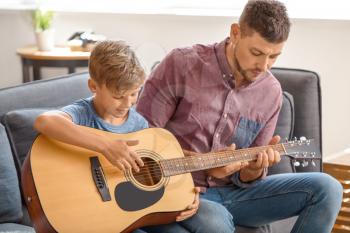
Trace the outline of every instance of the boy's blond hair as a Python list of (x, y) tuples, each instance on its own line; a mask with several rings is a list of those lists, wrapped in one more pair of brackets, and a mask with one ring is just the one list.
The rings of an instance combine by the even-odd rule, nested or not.
[(89, 72), (92, 79), (99, 85), (105, 84), (110, 91), (114, 93), (119, 93), (136, 88), (143, 84), (145, 77), (145, 73), (133, 50), (123, 41), (115, 41), (108, 40), (97, 43), (96, 45), (91, 53), (89, 63)]

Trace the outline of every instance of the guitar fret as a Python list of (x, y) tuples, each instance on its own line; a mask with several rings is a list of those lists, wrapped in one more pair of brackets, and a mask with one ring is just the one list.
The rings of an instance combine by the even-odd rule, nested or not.
[(189, 162), (190, 168), (191, 170), (196, 168), (195, 163), (193, 156), (191, 157), (189, 157)]
[(176, 172), (174, 160), (171, 160), (171, 171), (176, 174)]
[(183, 162), (182, 163), (181, 161), (180, 166), (181, 171), (186, 172), (186, 169)]
[(175, 174), (180, 174), (186, 172), (187, 172), (182, 161), (179, 159), (174, 159), (174, 160), (176, 164), (176, 171), (177, 173)]
[(287, 154), (287, 148), (289, 152), (294, 150), (293, 146), (294, 147), (300, 145), (300, 142), (291, 142), (282, 144), (264, 146), (253, 148), (240, 149), (233, 151), (228, 151), (212, 152), (204, 154), (197, 156), (189, 156), (184, 158), (168, 159), (167, 162), (162, 162), (162, 166), (165, 176), (175, 175), (190, 172), (212, 168), (224, 166), (229, 164), (233, 162), (245, 161), (249, 161), (256, 160), (259, 153), (265, 151), (269, 148), (271, 148), (277, 151), (282, 155)]
[(189, 161), (187, 157), (185, 160), (186, 161), (185, 164), (185, 170), (186, 172), (190, 171), (189, 165)]

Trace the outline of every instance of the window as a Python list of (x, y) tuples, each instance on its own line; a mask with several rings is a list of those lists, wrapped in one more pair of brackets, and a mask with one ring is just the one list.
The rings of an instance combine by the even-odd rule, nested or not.
[[(239, 15), (243, 7), (247, 1), (245, 0), (100, 0), (96, 1), (76, 0), (40, 0), (42, 6), (55, 11), (82, 12), (131, 13), (129, 14), (159, 14), (182, 15), (220, 16), (227, 16), (231, 17)], [(291, 18), (322, 19), (329, 19), (350, 20), (350, 9), (348, 0), (334, 0), (330, 1), (308, 0), (280, 0), (287, 5), (289, 14)], [(0, 0), (0, 9), (35, 9), (37, 0)]]

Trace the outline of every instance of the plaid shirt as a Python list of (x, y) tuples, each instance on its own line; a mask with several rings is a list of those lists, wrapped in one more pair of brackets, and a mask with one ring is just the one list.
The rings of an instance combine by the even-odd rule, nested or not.
[[(254, 83), (235, 89), (234, 79), (228, 64), (225, 53), (227, 39), (219, 43), (208, 45), (195, 45), (191, 47), (176, 49), (169, 53), (150, 75), (145, 85), (137, 106), (137, 111), (147, 119), (151, 127), (162, 127), (167, 129), (175, 135), (181, 145), (185, 149), (203, 153), (221, 150), (235, 142), (237, 148), (266, 145), (273, 136), (282, 102), (282, 91), (279, 83), (269, 71), (261, 75)], [(203, 171), (192, 173), (196, 185), (202, 187), (222, 186), (233, 184), (242, 187), (252, 184), (242, 183), (239, 179), (239, 171), (231, 176), (223, 179), (218, 179), (209, 176)]]

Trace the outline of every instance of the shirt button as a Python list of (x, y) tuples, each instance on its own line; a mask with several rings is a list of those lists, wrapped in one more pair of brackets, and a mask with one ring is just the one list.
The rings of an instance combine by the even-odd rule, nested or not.
[(226, 112), (223, 116), (226, 120), (227, 117), (227, 114)]
[(227, 75), (223, 74), (223, 78), (227, 77), (225, 76)]
[(210, 176), (208, 176), (208, 180), (211, 181), (212, 179), (212, 177)]
[(219, 133), (218, 132), (215, 136), (217, 139), (219, 137)]

